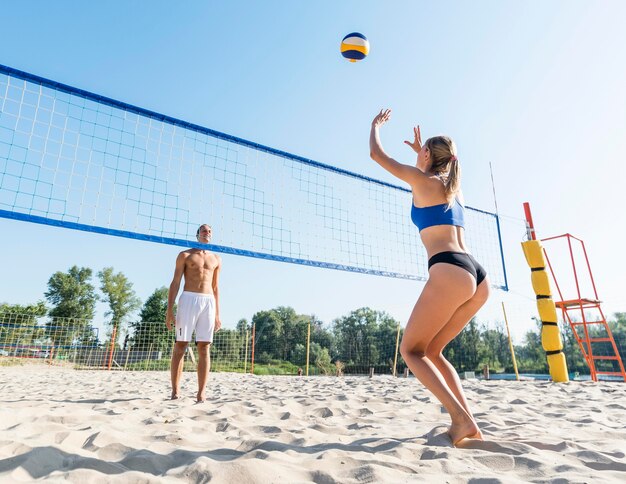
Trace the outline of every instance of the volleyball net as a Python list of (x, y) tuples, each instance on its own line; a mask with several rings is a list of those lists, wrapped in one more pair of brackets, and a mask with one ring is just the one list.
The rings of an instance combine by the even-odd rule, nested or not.
[[(0, 65), (0, 217), (186, 247), (201, 247), (195, 241), (196, 227), (207, 222), (215, 232), (209, 250), (305, 265), (425, 281), (427, 274), (427, 258), (416, 229), (410, 222), (411, 193), (407, 189), (229, 135)], [(466, 236), (469, 249), (486, 268), (495, 287), (508, 290), (497, 214), (467, 207)]]

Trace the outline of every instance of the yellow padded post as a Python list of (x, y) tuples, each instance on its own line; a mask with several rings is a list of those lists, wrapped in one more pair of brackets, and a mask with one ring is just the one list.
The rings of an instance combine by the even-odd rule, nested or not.
[(569, 376), (567, 370), (567, 366), (564, 353), (560, 352), (560, 353), (547, 356), (550, 374), (553, 381), (556, 382), (569, 382)]
[(537, 305), (539, 314), (541, 321), (546, 322), (558, 322), (556, 308), (552, 298), (546, 299), (537, 299)]
[(541, 333), (541, 339), (543, 348), (546, 352), (562, 350), (563, 346), (562, 344), (561, 335), (558, 326), (548, 325), (543, 325)]
[(546, 266), (545, 257), (544, 258), (543, 248), (539, 240), (529, 240), (522, 243), (523, 250), (528, 264), (531, 268), (542, 268)]
[(531, 278), (532, 284), (536, 295), (540, 295), (551, 296), (551, 292), (549, 280), (547, 272), (544, 270), (540, 270), (538, 271), (531, 271)]
[[(538, 296), (537, 301), (538, 312), (542, 323), (557, 323), (557, 314), (555, 304), (551, 297), (551, 290), (548, 276), (545, 270), (546, 264), (543, 248), (539, 240), (530, 240), (522, 243), (523, 251), (527, 262), (531, 269), (531, 279), (534, 292)], [(554, 382), (565, 382), (569, 381), (565, 356), (562, 351), (563, 346), (559, 329), (556, 324), (543, 324), (541, 334), (543, 348), (547, 353), (547, 359), (551, 377)]]

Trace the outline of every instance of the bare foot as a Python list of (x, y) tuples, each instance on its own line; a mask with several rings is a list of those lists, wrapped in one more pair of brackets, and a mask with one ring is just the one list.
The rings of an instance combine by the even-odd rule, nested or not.
[[(477, 424), (478, 431), (473, 435), (466, 438), (480, 440), (484, 440), (484, 437), (481, 430), (480, 429)], [(470, 413), (469, 414), (470, 418), (476, 423), (475, 417)]]
[(172, 400), (176, 400), (180, 398), (180, 396), (177, 392), (173, 391), (172, 390), (171, 399)]
[(195, 403), (205, 403), (206, 399), (207, 398), (203, 395), (199, 394), (197, 396), (197, 402)]
[(448, 434), (454, 446), (455, 446), (461, 441), (466, 438), (477, 438), (482, 440), (482, 434), (476, 423), (472, 420), (468, 420), (460, 423), (455, 423), (453, 422), (449, 429)]

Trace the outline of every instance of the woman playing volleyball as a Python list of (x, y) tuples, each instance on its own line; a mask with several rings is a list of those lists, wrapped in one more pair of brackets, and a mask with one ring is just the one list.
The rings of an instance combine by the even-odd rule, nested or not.
[(392, 174), (410, 185), (412, 189), (411, 219), (418, 229), (429, 258), (429, 277), (407, 323), (400, 348), (403, 358), (415, 376), (429, 389), (448, 411), (452, 422), (448, 433), (454, 445), (466, 438), (483, 438), (479, 428), (469, 408), (458, 376), (454, 368), (443, 356), (442, 350), (465, 326), (489, 297), (489, 282), (484, 269), (467, 251), (464, 240), (464, 209), (460, 199), (460, 169), (455, 143), (447, 136), (430, 137), (422, 146), (419, 126), (414, 129), (414, 142), (404, 141), (418, 154), (416, 166), (401, 164), (386, 154), (379, 139), (379, 128), (389, 120), (391, 112), (388, 108), (380, 112), (372, 122), (370, 137), (370, 155), (375, 161)]

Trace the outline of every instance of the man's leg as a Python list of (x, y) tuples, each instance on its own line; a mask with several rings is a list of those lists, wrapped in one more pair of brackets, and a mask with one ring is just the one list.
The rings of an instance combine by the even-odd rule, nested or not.
[(197, 402), (200, 403), (204, 402), (206, 398), (205, 391), (209, 373), (210, 371), (210, 342), (197, 342), (198, 358), (198, 387)]
[(189, 342), (183, 341), (176, 341), (172, 352), (171, 369), (172, 392), (171, 397), (172, 400), (180, 398), (180, 383), (183, 369), (185, 352)]

